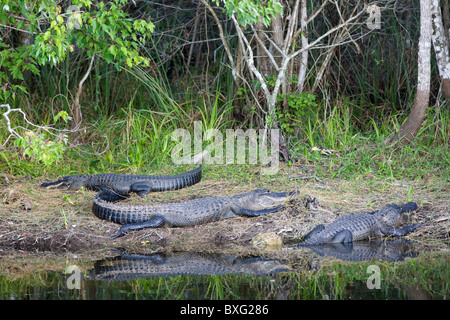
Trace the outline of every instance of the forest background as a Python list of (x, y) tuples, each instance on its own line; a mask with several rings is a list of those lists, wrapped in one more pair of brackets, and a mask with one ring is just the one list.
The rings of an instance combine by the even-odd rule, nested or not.
[(449, 60), (448, 56), (449, 26), (449, 1), (417, 1), (413, 0), (375, 1), (368, 5), (365, 1), (249, 0), (147, 1), (59, 1), (53, 0), (15, 1), (1, 0), (0, 5), (0, 100), (2, 113), (0, 136), (0, 172), (17, 176), (57, 176), (74, 173), (99, 173), (107, 171), (130, 173), (145, 173), (172, 166), (171, 153), (176, 143), (171, 137), (174, 130), (184, 128), (193, 131), (195, 121), (201, 121), (203, 130), (280, 128), (280, 157), (289, 165), (296, 163), (314, 168), (314, 176), (320, 178), (378, 177), (384, 179), (436, 179), (449, 183)]

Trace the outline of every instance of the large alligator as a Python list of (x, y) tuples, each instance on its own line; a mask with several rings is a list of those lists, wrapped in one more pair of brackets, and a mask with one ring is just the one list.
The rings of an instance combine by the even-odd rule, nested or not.
[(381, 237), (385, 235), (390, 236), (404, 236), (422, 225), (418, 223), (400, 228), (396, 228), (406, 220), (406, 213), (417, 209), (417, 203), (410, 202), (402, 205), (391, 204), (377, 211), (372, 212), (349, 215), (342, 217), (325, 227), (324, 225), (319, 225), (306, 235), (303, 242), (299, 244), (300, 246), (314, 245), (325, 243), (348, 243), (359, 240)]
[(124, 198), (124, 197), (107, 189), (104, 189), (95, 195), (92, 209), (94, 214), (99, 218), (123, 225), (116, 234), (112, 236), (112, 239), (122, 236), (131, 230), (138, 230), (146, 228), (156, 228), (164, 226), (179, 227), (192, 226), (234, 217), (241, 216), (255, 217), (278, 211), (286, 201), (290, 200), (299, 193), (295, 191), (289, 193), (285, 192), (270, 192), (267, 190), (256, 190), (246, 193), (229, 197), (208, 197), (184, 202), (142, 206), (126, 206), (114, 204), (114, 202), (118, 201)]
[(75, 175), (65, 176), (60, 180), (52, 182), (41, 183), (41, 187), (50, 188), (54, 188), (72, 190), (77, 190), (83, 187), (90, 190), (99, 190), (106, 188), (125, 196), (132, 192), (136, 192), (140, 197), (151, 192), (159, 191), (176, 190), (198, 183), (201, 179), (202, 173), (202, 165), (200, 167), (191, 171), (176, 175), (159, 176), (145, 175), (133, 175), (108, 173), (93, 175)]
[(167, 277), (183, 275), (213, 275), (236, 274), (248, 274), (262, 276), (266, 276), (282, 272), (290, 271), (289, 267), (283, 264), (280, 260), (257, 257), (238, 257), (226, 254), (214, 254), (190, 252), (185, 253), (157, 254), (146, 255), (136, 254), (128, 254), (124, 252), (119, 256), (95, 262), (93, 269), (86, 274), (88, 279), (115, 281), (126, 281), (138, 278), (157, 277)]

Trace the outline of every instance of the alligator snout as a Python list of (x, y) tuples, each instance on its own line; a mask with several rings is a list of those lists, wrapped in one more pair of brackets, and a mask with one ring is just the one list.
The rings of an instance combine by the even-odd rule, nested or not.
[(288, 198), (285, 200), (290, 200), (295, 197), (300, 195), (300, 192), (298, 191), (294, 191), (290, 192), (271, 192), (267, 195), (269, 195), (274, 198), (279, 199), (283, 199)]
[(61, 179), (63, 180), (59, 180), (52, 182), (45, 182), (41, 184), (41, 188), (42, 187), (49, 189), (65, 189), (69, 188), (70, 184), (67, 180)]
[(274, 198), (292, 198), (301, 194), (300, 193), (299, 191), (285, 192), (272, 192), (267, 189), (262, 189), (264, 190), (257, 190), (255, 191), (259, 191), (261, 196), (268, 196)]

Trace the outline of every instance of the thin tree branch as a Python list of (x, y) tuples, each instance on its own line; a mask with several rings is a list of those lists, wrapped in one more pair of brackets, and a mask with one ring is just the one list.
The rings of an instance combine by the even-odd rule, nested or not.
[(214, 10), (213, 9), (206, 0), (201, 0), (204, 5), (205, 5), (212, 15), (217, 24), (217, 25), (219, 29), (219, 34), (223, 44), (231, 66), (233, 77), (235, 81), (237, 78), (235, 65), (233, 57), (230, 49), (227, 42), (226, 41), (223, 30), (222, 25)]

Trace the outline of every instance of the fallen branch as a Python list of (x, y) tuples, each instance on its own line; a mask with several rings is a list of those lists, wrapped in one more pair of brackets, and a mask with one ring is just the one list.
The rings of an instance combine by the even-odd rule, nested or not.
[[(2, 115), (6, 122), (7, 129), (10, 134), (6, 139), (3, 144), (0, 145), (0, 150), (7, 150), (7, 148), (5, 147), (11, 138), (24, 139), (24, 137), (17, 131), (20, 129), (26, 131), (32, 131), (22, 126), (18, 126), (12, 127), (11, 120), (9, 115), (13, 112), (19, 112), (23, 116), (25, 123), (38, 130), (42, 130), (46, 132), (50, 135), (56, 137), (60, 137), (61, 134), (66, 133), (73, 133), (74, 131), (79, 129), (72, 130), (68, 129), (57, 129), (50, 126), (43, 126), (37, 125), (28, 120), (27, 116), (23, 110), (19, 108), (13, 108), (8, 104), (0, 105), (0, 109), (4, 108), (8, 109)], [(99, 152), (92, 153), (85, 151), (78, 147), (75, 147), (80, 151), (87, 154), (94, 155), (100, 155), (106, 152), (109, 148), (109, 139), (105, 134), (103, 137), (106, 139), (107, 145), (103, 151)], [(86, 129), (86, 127), (81, 129)]]

